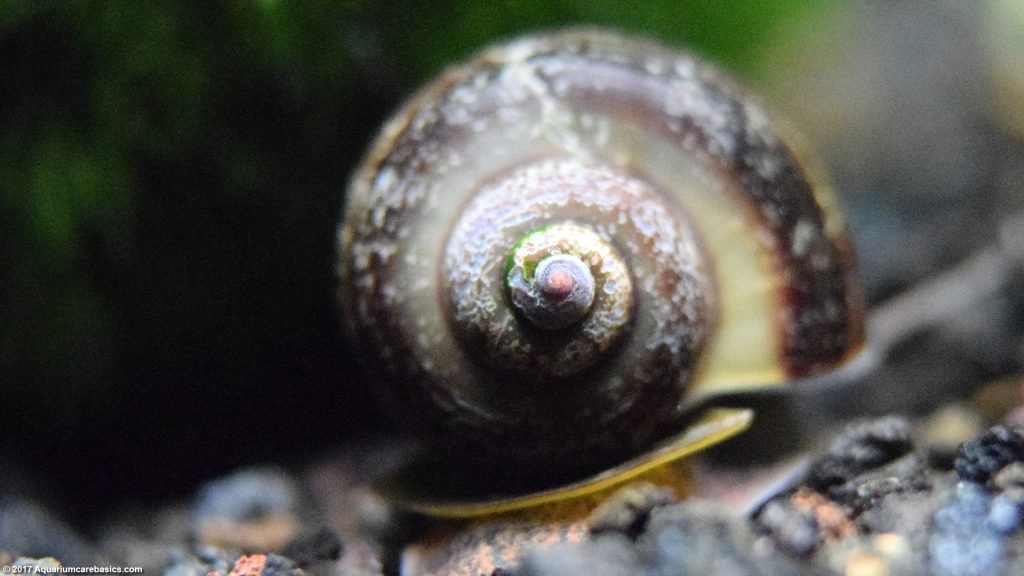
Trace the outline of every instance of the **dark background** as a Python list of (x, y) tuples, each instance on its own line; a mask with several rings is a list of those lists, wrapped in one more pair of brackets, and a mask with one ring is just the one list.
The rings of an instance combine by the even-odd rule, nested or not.
[(288, 2), (281, 0), (104, 2), (8, 0), (0, 4), (0, 439), (0, 468), (12, 471), (5, 479), (86, 523), (111, 499), (157, 499), (190, 493), (201, 480), (253, 461), (300, 464), (357, 434), (387, 433), (391, 426), (372, 402), (372, 378), (357, 377), (340, 334), (334, 275), (335, 233), (347, 178), (380, 123), (411, 91), (450, 64), (496, 39), (542, 28), (582, 23), (612, 26), (688, 47), (731, 70), (809, 134), (810, 142), (831, 168), (850, 214), (872, 303), (948, 265), (998, 236), (998, 217), (1021, 208), (1021, 120), (999, 104), (1021, 86), (999, 63), (1020, 53), (1012, 28), (1024, 21), (1019, 2), (1006, 0), (963, 7), (959, 2), (664, 1), (636, 5), (618, 1), (418, 2), (389, 7), (380, 1)]

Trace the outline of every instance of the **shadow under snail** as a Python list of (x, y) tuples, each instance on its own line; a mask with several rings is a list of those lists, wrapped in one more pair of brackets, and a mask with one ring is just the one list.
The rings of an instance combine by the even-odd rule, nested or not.
[(534, 35), (494, 46), (448, 71), (413, 97), (385, 127), (349, 186), (340, 232), (340, 298), (353, 343), (376, 369), (388, 400), (431, 445), (450, 475), (484, 488), (462, 494), (420, 469), (390, 487), (390, 497), (418, 511), (444, 516), (473, 516), (573, 498), (620, 482), (742, 431), (752, 418), (749, 410), (708, 408), (719, 395), (771, 387), (834, 370), (856, 355), (863, 343), (863, 307), (853, 273), (852, 251), (829, 189), (757, 103), (732, 80), (699, 60), (651, 41), (590, 29)]

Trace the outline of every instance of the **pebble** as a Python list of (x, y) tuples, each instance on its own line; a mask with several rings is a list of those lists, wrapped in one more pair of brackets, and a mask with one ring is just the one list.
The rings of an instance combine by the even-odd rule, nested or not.
[(614, 494), (591, 513), (586, 522), (592, 534), (599, 534), (603, 532), (618, 532), (634, 540), (644, 529), (651, 513), (656, 508), (668, 505), (676, 501), (676, 497), (670, 489), (643, 482), (630, 485)]
[(205, 576), (209, 574), (227, 574), (233, 564), (233, 557), (223, 550), (208, 546), (197, 546), (191, 554), (181, 549), (174, 549), (168, 554), (167, 565), (162, 571), (165, 576)]
[(769, 502), (756, 519), (775, 544), (781, 549), (793, 555), (804, 557), (809, 556), (816, 550), (822, 539), (819, 533), (819, 525), (811, 514), (794, 506), (791, 501), (782, 499)]
[(194, 531), (199, 543), (252, 552), (279, 552), (301, 532), (301, 497), (298, 483), (284, 471), (276, 468), (255, 468), (240, 471), (221, 479), (210, 482), (201, 488), (194, 509)]
[(815, 461), (812, 465), (807, 484), (819, 492), (828, 493), (828, 488), (846, 483), (859, 474), (878, 467), (908, 453), (912, 449), (911, 428), (908, 422), (900, 417), (888, 416), (851, 425), (832, 444), (826, 453)]
[(953, 466), (961, 480), (984, 484), (989, 482), (1002, 469), (1009, 464), (1024, 460), (1024, 430), (998, 424), (979, 437), (962, 444)]
[(837, 504), (824, 496), (807, 488), (799, 488), (791, 498), (793, 506), (811, 515), (817, 522), (822, 539), (827, 545), (858, 534), (856, 526), (845, 510)]
[(1000, 573), (1005, 555), (1003, 536), (987, 522), (991, 502), (991, 498), (980, 485), (961, 481), (952, 500), (934, 514), (934, 529), (929, 541), (930, 564), (932, 572), (938, 576), (986, 576)]
[[(272, 554), (254, 554), (242, 556), (236, 560), (228, 576), (302, 576), (303, 572), (290, 560), (281, 556)], [(221, 576), (220, 572), (214, 572), (207, 576)]]
[(1015, 531), (1020, 527), (1022, 519), (1022, 503), (1005, 495), (997, 495), (993, 500), (988, 514), (986, 518), (986, 525), (1003, 534), (1009, 534)]
[(234, 564), (228, 576), (262, 576), (267, 559), (265, 555), (259, 554), (240, 557)]
[(830, 498), (858, 512), (875, 506), (879, 501), (893, 494), (904, 494), (925, 491), (932, 486), (926, 459), (918, 453), (911, 453), (879, 467), (864, 472), (841, 484), (831, 486), (827, 493)]

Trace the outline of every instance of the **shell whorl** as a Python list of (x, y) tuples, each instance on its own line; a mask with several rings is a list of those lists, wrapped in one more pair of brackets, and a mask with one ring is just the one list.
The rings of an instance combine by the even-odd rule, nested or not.
[[(588, 234), (585, 228), (562, 225), (554, 229), (548, 228), (531, 233), (515, 250), (511, 258), (513, 262), (506, 276), (506, 285), (515, 308), (536, 328), (551, 331), (562, 330), (580, 321), (590, 313), (599, 284), (604, 290), (604, 283), (595, 280), (590, 266), (603, 267), (606, 262), (616, 262), (612, 254), (591, 256), (595, 251), (587, 248), (594, 243), (608, 253), (608, 245), (602, 246), (599, 238)], [(626, 285), (622, 295), (612, 302), (612, 310), (621, 310), (626, 307), (619, 302), (627, 302), (631, 297), (630, 286)], [(628, 275), (619, 261), (615, 277), (628, 281)], [(562, 239), (578, 237), (583, 240), (571, 243)], [(613, 285), (608, 291), (621, 292)], [(626, 314), (620, 314), (624, 321)]]
[(654, 43), (596, 31), (574, 31), (529, 37), (492, 48), (447, 73), (412, 99), (385, 129), (349, 189), (341, 241), (341, 299), (354, 340), (383, 365), (393, 403), (440, 444), (487, 462), (582, 468), (642, 449), (679, 419), (682, 407), (697, 398), (826, 371), (848, 358), (861, 344), (860, 307), (851, 279), (850, 250), (826, 188), (814, 185), (760, 108), (730, 80), (692, 58)]
[[(493, 367), (515, 372), (521, 381), (544, 381), (568, 376), (603, 363), (623, 375), (607, 387), (640, 386), (635, 381), (673, 380), (672, 375), (691, 369), (708, 328), (704, 260), (693, 237), (678, 211), (665, 204), (665, 196), (642, 182), (606, 167), (590, 166), (571, 159), (536, 162), (504, 174), (496, 184), (484, 186), (460, 215), (446, 248), (442, 278), (447, 282), (452, 322), (468, 348), (482, 340)], [(577, 320), (561, 326), (540, 326), (515, 305), (517, 298), (530, 299), (524, 276), (536, 275), (529, 269), (554, 254), (574, 256), (587, 266), (587, 271), (594, 284), (595, 300)], [(542, 305), (532, 313), (553, 324), (559, 324), (565, 311)], [(611, 361), (605, 354), (630, 329), (635, 344), (622, 347)], [(636, 289), (644, 293), (644, 299), (634, 299), (633, 276), (642, 280)], [(682, 392), (676, 389), (663, 399), (670, 402)], [(507, 272), (501, 267), (512, 252)]]

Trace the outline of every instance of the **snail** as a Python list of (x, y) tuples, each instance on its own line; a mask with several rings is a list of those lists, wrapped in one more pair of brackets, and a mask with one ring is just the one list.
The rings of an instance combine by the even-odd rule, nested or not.
[(458, 476), (483, 478), (491, 491), (482, 496), (446, 495), (442, 486), (397, 491), (396, 499), (419, 511), (445, 516), (485, 514), (582, 495), (656, 467), (744, 430), (752, 415), (745, 409), (707, 409), (719, 395), (768, 388), (835, 370), (857, 355), (863, 344), (863, 307), (855, 278), (852, 249), (829, 187), (757, 102), (728, 77), (695, 58), (650, 41), (601, 30), (579, 29), (534, 35), (501, 43), (450, 69), (410, 99), (382, 131), (349, 185), (339, 236), (339, 296), (351, 340), (376, 371), (386, 398)]

